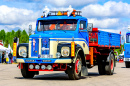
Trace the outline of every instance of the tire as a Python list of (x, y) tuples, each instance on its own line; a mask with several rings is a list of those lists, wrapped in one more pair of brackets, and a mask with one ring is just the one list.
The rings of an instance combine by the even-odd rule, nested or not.
[(100, 75), (105, 75), (105, 64), (100, 57), (99, 59), (98, 57), (98, 71)]
[(24, 63), (23, 65), (23, 69), (21, 69), (21, 73), (24, 78), (33, 78), (35, 74), (35, 72), (33, 71), (28, 71), (28, 64)]
[(68, 74), (68, 71), (67, 70), (63, 72), (67, 73), (65, 74)]
[(69, 79), (74, 80), (78, 80), (81, 76), (81, 70), (82, 64), (82, 60), (80, 56), (81, 55), (77, 55), (76, 62), (74, 63), (72, 63), (72, 67), (71, 68), (69, 67), (67, 72), (69, 77)]
[(126, 69), (127, 68), (129, 68), (130, 66), (129, 62), (125, 62)]
[(109, 57), (108, 55), (109, 60), (108, 64), (105, 66), (105, 70), (107, 75), (113, 75), (114, 70), (115, 58), (113, 54), (113, 53), (110, 52)]

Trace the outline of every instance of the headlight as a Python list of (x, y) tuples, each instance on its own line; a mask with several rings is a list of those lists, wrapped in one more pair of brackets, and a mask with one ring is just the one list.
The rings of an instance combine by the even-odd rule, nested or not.
[(20, 55), (24, 57), (28, 56), (27, 55), (26, 51), (23, 49), (20, 50)]
[(69, 56), (70, 51), (69, 47), (62, 47), (61, 52), (62, 56)]
[(20, 47), (19, 50), (19, 55), (25, 58), (26, 56), (27, 58), (27, 54), (26, 50), (27, 52), (26, 47)]

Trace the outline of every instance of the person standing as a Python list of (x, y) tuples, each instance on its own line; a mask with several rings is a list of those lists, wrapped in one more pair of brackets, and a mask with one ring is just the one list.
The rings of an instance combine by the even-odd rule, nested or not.
[(9, 62), (8, 52), (6, 52), (6, 58), (5, 56), (6, 63), (10, 63)]
[(3, 62), (7, 63), (6, 62), (4, 51), (2, 54), (2, 63), (5, 63)]
[(9, 64), (11, 64), (12, 57), (12, 53), (11, 52), (8, 54), (9, 60)]

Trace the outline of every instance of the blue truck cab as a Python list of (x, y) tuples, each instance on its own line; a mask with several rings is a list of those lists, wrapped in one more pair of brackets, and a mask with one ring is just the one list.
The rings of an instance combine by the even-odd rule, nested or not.
[(73, 10), (72, 12), (66, 11), (51, 11), (47, 14), (37, 19), (36, 23), (36, 27), (35, 34), (29, 36), (29, 43), (27, 43), (19, 44), (17, 48), (17, 62), (19, 63), (19, 67), (21, 70), (22, 76), (25, 78), (33, 78), (35, 74), (39, 74), (39, 71), (65, 71), (66, 74), (68, 74), (69, 78), (75, 80), (80, 78), (80, 76), (83, 76), (88, 74), (87, 68), (91, 68), (95, 66), (96, 65), (98, 65), (99, 74), (101, 75), (105, 74), (112, 75), (114, 71), (115, 63), (115, 58), (113, 50), (119, 48), (120, 48), (120, 34), (116, 34), (102, 31), (99, 31), (98, 28), (93, 28), (92, 24), (88, 24), (88, 22), (87, 18), (83, 17), (80, 15), (80, 11), (77, 11)]
[(126, 35), (126, 43), (124, 45), (124, 61), (127, 69), (128, 68), (130, 67), (130, 32), (127, 32)]

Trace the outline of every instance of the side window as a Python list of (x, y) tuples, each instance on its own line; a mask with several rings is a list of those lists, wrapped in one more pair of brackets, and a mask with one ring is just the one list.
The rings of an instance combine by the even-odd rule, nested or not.
[(41, 22), (38, 22), (38, 29), (36, 30), (40, 31), (43, 31), (43, 26)]
[(80, 24), (79, 29), (82, 30), (87, 30), (86, 25), (86, 21), (80, 21)]

